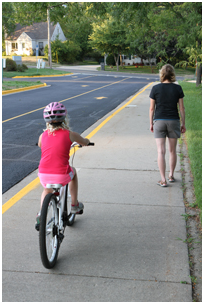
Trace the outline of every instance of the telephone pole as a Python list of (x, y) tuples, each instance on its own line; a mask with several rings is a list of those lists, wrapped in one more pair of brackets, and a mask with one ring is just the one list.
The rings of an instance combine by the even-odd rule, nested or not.
[(52, 69), (52, 62), (51, 47), (50, 32), (50, 18), (49, 11), (49, 7), (47, 7), (47, 17), (48, 33), (48, 61), (50, 69)]

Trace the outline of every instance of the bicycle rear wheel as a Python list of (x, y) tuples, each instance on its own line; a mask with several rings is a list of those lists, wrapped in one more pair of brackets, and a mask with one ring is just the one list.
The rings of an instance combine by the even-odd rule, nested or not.
[(74, 224), (75, 218), (75, 214), (72, 214), (71, 211), (71, 196), (70, 196), (68, 184), (67, 184), (65, 188), (65, 210), (67, 213), (66, 223), (68, 226), (72, 226)]
[(43, 264), (45, 268), (49, 268), (47, 269), (53, 268), (56, 263), (60, 244), (58, 239), (57, 230), (58, 219), (57, 202), (56, 198), (54, 194), (51, 193), (47, 195), (46, 196), (44, 200), (41, 212), (40, 221), (39, 240), (41, 259)]

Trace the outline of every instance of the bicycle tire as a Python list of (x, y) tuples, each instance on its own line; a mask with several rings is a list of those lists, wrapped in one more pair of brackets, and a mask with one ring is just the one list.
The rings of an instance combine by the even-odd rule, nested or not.
[(51, 193), (47, 194), (43, 202), (40, 219), (39, 242), (40, 252), (42, 263), (44, 267), (49, 269), (54, 267), (56, 263), (58, 255), (60, 244), (57, 233), (58, 215), (57, 205), (57, 201), (55, 195)]
[(71, 211), (71, 196), (69, 194), (68, 188), (69, 190), (68, 183), (65, 188), (65, 205), (64, 210), (67, 215), (66, 218), (66, 225), (68, 226), (72, 226), (74, 224), (75, 218), (75, 214), (72, 214)]

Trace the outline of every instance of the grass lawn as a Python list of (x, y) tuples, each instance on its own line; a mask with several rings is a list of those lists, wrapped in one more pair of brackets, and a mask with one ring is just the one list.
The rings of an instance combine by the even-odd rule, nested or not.
[[(159, 74), (159, 69), (155, 66), (153, 66), (152, 70), (150, 66), (145, 66), (136, 68), (135, 66), (122, 66), (124, 67), (119, 67), (119, 72), (134, 73), (138, 74), (136, 73), (143, 74), (141, 73), (154, 74)], [(191, 68), (193, 67), (185, 69), (181, 68), (175, 68), (175, 72), (177, 76), (183, 76), (187, 75), (190, 76), (194, 76), (195, 74), (195, 68)], [(105, 66), (105, 70), (108, 71), (118, 72), (117, 71), (117, 67), (115, 66), (111, 67), (109, 66)], [(98, 70), (101, 70), (101, 68), (98, 68)]]
[(15, 89), (27, 87), (37, 85), (43, 84), (43, 83), (39, 81), (35, 82), (18, 81), (3, 81), (2, 86), (2, 91), (6, 90), (10, 90)]
[(55, 75), (68, 74), (69, 72), (60, 71), (51, 69), (44, 69), (30, 68), (24, 72), (8, 71), (3, 71), (3, 77), (6, 78), (11, 78), (17, 76), (33, 76), (50, 75)]
[(180, 82), (184, 92), (185, 97), (184, 98), (185, 111), (186, 115), (186, 131), (185, 135), (187, 143), (189, 159), (190, 159), (191, 169), (194, 179), (194, 187), (196, 199), (195, 205), (202, 211), (202, 86), (196, 87), (196, 83)]

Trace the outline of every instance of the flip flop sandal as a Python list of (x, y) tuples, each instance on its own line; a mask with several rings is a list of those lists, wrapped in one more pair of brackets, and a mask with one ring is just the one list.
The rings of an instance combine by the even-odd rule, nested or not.
[(167, 187), (167, 182), (160, 181), (156, 184), (162, 187)]
[(175, 178), (173, 176), (169, 176), (169, 179), (168, 177), (169, 182), (175, 182)]

